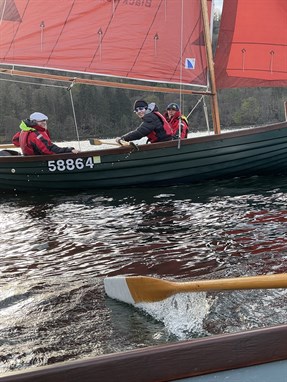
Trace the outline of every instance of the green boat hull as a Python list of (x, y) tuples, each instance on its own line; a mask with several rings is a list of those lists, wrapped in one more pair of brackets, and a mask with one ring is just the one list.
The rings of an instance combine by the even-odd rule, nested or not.
[(273, 174), (284, 171), (287, 167), (287, 122), (277, 124), (216, 135), (186, 139), (179, 142), (175, 141), (144, 145), (140, 145), (137, 149), (131, 146), (103, 150), (87, 151), (76, 154), (69, 153), (45, 156), (6, 156), (0, 157), (0, 190), (6, 190), (27, 191), (32, 190), (82, 190), (134, 186), (190, 184), (206, 180), (255, 175), (265, 173)]

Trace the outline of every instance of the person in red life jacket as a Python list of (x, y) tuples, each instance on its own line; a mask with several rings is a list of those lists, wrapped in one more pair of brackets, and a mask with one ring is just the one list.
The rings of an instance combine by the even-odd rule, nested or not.
[(142, 121), (140, 125), (134, 130), (126, 134), (119, 138), (116, 138), (116, 141), (121, 144), (121, 141), (129, 142), (134, 140), (138, 140), (146, 136), (147, 138), (147, 143), (151, 143), (167, 141), (172, 140), (172, 130), (165, 118), (158, 111), (158, 109), (155, 103), (148, 104), (143, 100), (137, 100), (134, 105), (134, 111), (137, 115)]
[(178, 104), (174, 103), (170, 103), (167, 107), (164, 116), (169, 123), (173, 131), (173, 138), (178, 140), (179, 136), (179, 131), (181, 130), (180, 138), (183, 139), (183, 138), (187, 138), (189, 129), (188, 128), (188, 122), (185, 116), (181, 115), (181, 113)]
[(50, 134), (47, 128), (47, 123), (48, 117), (44, 114), (39, 112), (35, 112), (30, 115), (30, 118), (25, 120), (21, 122), (20, 127), (21, 131), (15, 134), (12, 139), (12, 143), (16, 146), (21, 148), (23, 155), (45, 155), (65, 153), (78, 153), (79, 151), (72, 147), (60, 147), (52, 143), (50, 138)]

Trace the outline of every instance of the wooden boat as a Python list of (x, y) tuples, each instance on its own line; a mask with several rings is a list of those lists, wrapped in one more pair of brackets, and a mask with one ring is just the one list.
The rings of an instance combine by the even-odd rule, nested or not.
[[(43, 156), (0, 156), (0, 190), (15, 190), (19, 191), (44, 189), (95, 189), (99, 188), (191, 183), (211, 179), (279, 172), (287, 168), (287, 123), (283, 122), (229, 133), (221, 133), (217, 102), (216, 81), (220, 87), (261, 86), (284, 86), (287, 82), (286, 2), (282, 0), (240, 1), (225, 2), (223, 12), (214, 72), (210, 38), (209, 22), (210, 0), (179, 0), (174, 7), (174, 0), (158, 0), (134, 2), (116, 0), (96, 2), (89, 0), (61, 1), (54, 9), (44, 0), (11, 0), (0, 4), (1, 23), (0, 62), (0, 72), (10, 78), (33, 77), (49, 80), (66, 81), (69, 91), (74, 83), (80, 83), (169, 92), (179, 91), (183, 94), (204, 94), (212, 96), (214, 135), (177, 141), (132, 147), (122, 147), (71, 154)], [(125, 83), (126, 80), (156, 81), (171, 84), (167, 87)], [(117, 83), (96, 79), (91, 75), (102, 75), (120, 79)], [(175, 46), (174, 54), (166, 56), (166, 47)], [(62, 71), (64, 75), (54, 74), (54, 69)], [(245, 14), (256, 15), (247, 19)], [(128, 45), (129, 54), (125, 53)]]
[[(212, 96), (214, 135), (177, 141), (147, 145), (122, 147), (71, 154), (23, 157), (18, 155), (0, 157), (0, 189), (13, 191), (86, 189), (98, 188), (190, 183), (209, 179), (278, 172), (287, 167), (287, 122), (221, 134), (217, 103), (216, 82), (220, 87), (251, 86), (285, 86), (287, 82), (286, 57), (286, 22), (287, 4), (285, 0), (226, 1), (223, 10), (216, 69), (214, 74), (208, 23), (210, 2), (206, 0), (175, 0), (162, 0), (124, 1), (63, 0), (54, 7), (47, 0), (8, 0), (0, 3), (1, 24), (0, 61), (1, 73), (10, 77), (19, 76), (66, 81), (69, 88), (73, 83), (151, 90), (153, 86), (125, 83), (126, 79), (169, 83), (170, 87), (156, 87), (156, 91), (171, 92), (180, 91), (184, 94), (206, 94)], [(253, 381), (264, 382), (271, 381), (282, 382), (286, 381), (287, 353), (287, 325), (221, 335), (108, 355), (39, 368), (0, 377), (2, 382), (27, 381), (55, 382), (104, 381), (177, 381), (184, 380), (208, 382), (217, 377), (236, 381), (237, 375), (254, 376)], [(112, 82), (91, 78), (95, 74), (120, 78), (116, 85)], [(170, 46), (177, 46), (184, 55), (167, 55)], [(63, 76), (53, 73), (54, 69), (63, 71)]]
[(175, 141), (135, 147), (131, 146), (105, 150), (89, 151), (78, 154), (69, 154), (42, 156), (10, 156), (0, 157), (0, 190), (31, 190), (60, 189), (64, 190), (73, 189), (86, 189), (113, 187), (183, 184), (201, 181), (209, 179), (249, 175), (264, 173), (274, 173), (279, 170), (287, 168), (287, 122), (272, 126), (252, 129), (252, 136), (249, 130), (243, 130), (239, 132), (226, 133), (224, 139), (219, 135), (182, 140), (180, 150)]
[(47, 366), (21, 372), (0, 376), (0, 382), (61, 382), (65, 381), (74, 382), (88, 382), (101, 381), (110, 382), (119, 381), (132, 382), (136, 381), (145, 382), (182, 381), (187, 382), (236, 381), (271, 382), (269, 381), (285, 382), (287, 373), (287, 325), (253, 330), (240, 333), (221, 335), (166, 345), (156, 346), (141, 349), (101, 356), (84, 360), (73, 361), (55, 365)]

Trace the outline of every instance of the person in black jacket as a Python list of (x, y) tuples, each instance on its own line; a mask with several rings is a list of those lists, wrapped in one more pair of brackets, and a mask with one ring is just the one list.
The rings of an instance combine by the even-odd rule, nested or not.
[(152, 143), (172, 140), (172, 130), (169, 124), (166, 120), (163, 115), (159, 113), (158, 109), (155, 103), (146, 104), (148, 103), (143, 100), (137, 100), (134, 105), (134, 111), (137, 115), (142, 121), (140, 125), (134, 130), (116, 139), (117, 142), (121, 144), (121, 142), (129, 142), (134, 140), (138, 140), (146, 136), (148, 138), (147, 142)]

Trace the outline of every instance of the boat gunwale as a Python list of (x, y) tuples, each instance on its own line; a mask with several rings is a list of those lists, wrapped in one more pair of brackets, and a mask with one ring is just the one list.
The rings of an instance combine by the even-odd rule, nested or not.
[[(172, 140), (174, 141), (160, 142), (149, 144), (141, 144), (136, 148), (133, 146), (120, 146), (116, 148), (106, 148), (98, 150), (86, 150), (76, 154), (72, 153), (66, 153), (36, 156), (30, 156), (14, 155), (0, 157), (0, 163), (35, 162), (40, 162), (50, 160), (54, 160), (70, 158), (74, 158), (94, 156), (103, 156), (110, 155), (131, 153), (139, 151), (142, 152), (152, 150), (156, 150), (168, 148), (176, 148), (178, 145), (178, 140)], [(198, 137), (193, 137), (181, 140), (179, 145), (185, 146), (208, 142), (220, 141), (234, 138), (266, 133), (276, 130), (280, 130), (287, 127), (287, 121), (274, 124), (248, 128), (240, 130), (224, 132), (217, 135), (209, 135)]]
[(109, 382), (115, 381), (115, 374), (118, 380), (128, 382), (138, 381), (143, 382), (149, 382), (170, 381), (179, 379), (263, 364), (278, 361), (287, 360), (287, 324), (251, 330), (229, 334), (223, 334), (175, 343), (154, 346), (117, 353), (102, 355), (96, 357), (64, 362), (57, 364), (35, 368), (31, 370), (9, 373), (0, 378), (0, 382), (39, 382), (61, 382), (65, 381), (74, 382), (94, 382), (95, 378)]

